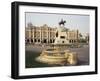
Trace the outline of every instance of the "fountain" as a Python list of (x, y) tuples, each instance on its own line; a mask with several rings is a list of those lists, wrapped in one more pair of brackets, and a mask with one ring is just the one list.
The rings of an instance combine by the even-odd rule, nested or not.
[(43, 50), (39, 57), (36, 58), (36, 61), (49, 64), (62, 65), (76, 65), (78, 60), (77, 53), (73, 52), (72, 52), (69, 50), (63, 49), (63, 46), (67, 44), (68, 44), (68, 40), (65, 38), (67, 37), (66, 32), (66, 28), (64, 27), (64, 23), (67, 21), (63, 21), (63, 18), (60, 23), (59, 21), (59, 27), (57, 29), (56, 33), (56, 37), (55, 41), (53, 45), (54, 45), (54, 47), (48, 48)]

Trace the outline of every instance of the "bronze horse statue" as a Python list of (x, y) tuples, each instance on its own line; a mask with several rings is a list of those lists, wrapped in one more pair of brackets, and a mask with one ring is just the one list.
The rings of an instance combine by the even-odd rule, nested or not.
[(65, 25), (66, 21), (62, 19), (61, 20), (59, 23), (59, 25), (62, 25), (60, 24)]

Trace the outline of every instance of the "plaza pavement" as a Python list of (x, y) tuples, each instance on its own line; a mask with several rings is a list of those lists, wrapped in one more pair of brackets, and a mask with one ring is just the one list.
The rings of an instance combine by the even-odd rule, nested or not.
[[(87, 45), (83, 46), (85, 47), (75, 48), (65, 48), (71, 51), (72, 52), (76, 52), (78, 54), (78, 58), (79, 60), (78, 65), (89, 65), (89, 46)], [(26, 47), (26, 51), (37, 52), (38, 53), (42, 52), (42, 50), (49, 47), (50, 46), (45, 47), (39, 46), (27, 45)]]

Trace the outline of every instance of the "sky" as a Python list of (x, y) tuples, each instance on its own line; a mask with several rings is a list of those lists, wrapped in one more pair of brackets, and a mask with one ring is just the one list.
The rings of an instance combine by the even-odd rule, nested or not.
[(35, 13), (33, 12), (29, 13), (31, 12), (26, 12), (25, 15), (26, 21), (25, 19), (26, 25), (26, 27), (28, 23), (31, 23), (35, 26), (41, 26), (45, 24), (46, 24), (51, 27), (57, 27), (60, 25), (58, 24), (61, 20), (62, 19), (66, 21), (65, 26), (67, 28), (71, 30), (76, 29), (74, 30), (78, 29), (80, 32), (80, 33), (84, 34), (89, 33), (89, 28), (90, 20), (90, 16), (88, 15), (84, 15), (80, 14), (82, 15), (76, 14), (60, 14), (56, 13), (58, 14), (46, 13)]

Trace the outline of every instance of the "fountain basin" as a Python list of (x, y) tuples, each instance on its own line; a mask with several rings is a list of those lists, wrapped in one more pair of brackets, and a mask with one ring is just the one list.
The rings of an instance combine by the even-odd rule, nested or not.
[(64, 65), (66, 64), (75, 65), (77, 64), (77, 59), (78, 61), (77, 54), (75, 52), (71, 52), (68, 50), (63, 50), (63, 51), (59, 49), (47, 49), (45, 50), (41, 53), (39, 57), (36, 58), (36, 61), (49, 64), (53, 64)]

